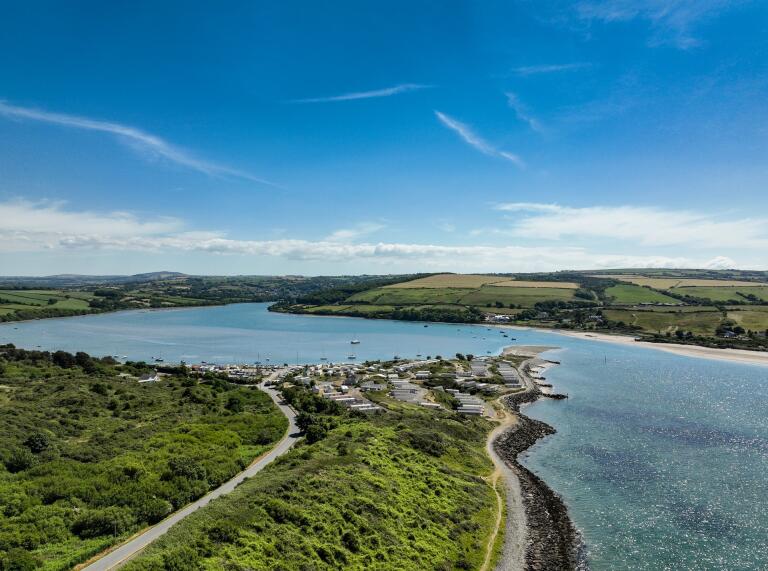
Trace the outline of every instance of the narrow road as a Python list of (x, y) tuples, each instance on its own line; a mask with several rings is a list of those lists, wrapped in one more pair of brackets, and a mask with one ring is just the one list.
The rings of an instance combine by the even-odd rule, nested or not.
[[(295, 413), (288, 405), (284, 403), (280, 395), (276, 390), (266, 387), (262, 384), (258, 387), (267, 393), (273, 400), (284, 415), (288, 418), (289, 426), (285, 436), (268, 452), (256, 460), (242, 472), (201, 498), (176, 512), (164, 520), (144, 531), (81, 569), (81, 571), (107, 571), (119, 568), (164, 534), (174, 525), (217, 498), (230, 493), (244, 480), (255, 475), (275, 459), (289, 451), (298, 439), (299, 430), (295, 423)], [(272, 380), (277, 377), (280, 371), (276, 371), (266, 380)]]

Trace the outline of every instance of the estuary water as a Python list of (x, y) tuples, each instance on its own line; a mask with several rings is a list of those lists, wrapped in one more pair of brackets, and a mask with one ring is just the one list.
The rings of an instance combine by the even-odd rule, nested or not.
[(157, 311), (138, 311), (0, 325), (0, 343), (10, 342), (25, 348), (80, 350), (96, 355), (124, 355), (131, 360), (161, 358), (168, 362), (297, 362), (346, 361), (353, 353), (358, 360), (440, 355), (497, 353), (506, 345), (547, 345), (561, 347), (544, 355), (563, 364), (546, 372), (558, 392), (568, 392), (570, 399), (561, 401), (542, 400), (526, 408), (526, 413), (553, 425), (559, 432), (537, 444), (525, 456), (524, 463), (562, 495), (584, 537), (592, 570), (768, 570), (768, 367), (684, 357), (645, 348), (610, 344), (533, 330), (508, 330), (506, 339), (499, 328), (465, 325), (433, 324), (292, 315), (268, 313), (266, 304), (242, 304), (229, 306)]

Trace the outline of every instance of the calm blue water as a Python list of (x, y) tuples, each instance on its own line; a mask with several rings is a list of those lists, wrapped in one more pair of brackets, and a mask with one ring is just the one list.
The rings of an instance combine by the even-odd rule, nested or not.
[[(161, 357), (167, 362), (250, 362), (268, 358), (274, 363), (319, 362), (323, 356), (330, 361), (345, 361), (353, 353), (359, 361), (367, 359), (390, 359), (395, 355), (414, 358), (417, 354), (452, 356), (458, 351), (484, 355), (488, 351), (498, 353), (505, 344), (499, 330), (475, 326), (416, 323), (333, 317), (324, 318), (274, 313), (266, 311), (268, 304), (237, 304), (225, 306), (172, 310), (130, 311), (70, 318), (0, 324), (0, 343), (12, 342), (21, 348), (54, 350), (85, 351), (95, 356), (118, 355), (134, 360)], [(352, 339), (361, 340), (360, 345), (350, 345)]]
[[(563, 348), (547, 355), (563, 364), (546, 372), (558, 391), (570, 394), (568, 401), (541, 401), (527, 408), (527, 413), (556, 427), (559, 433), (534, 446), (524, 462), (563, 496), (577, 525), (583, 531), (593, 570), (755, 570), (768, 568), (768, 368), (682, 357), (639, 347), (628, 347), (572, 338), (546, 332), (514, 330), (517, 344), (557, 345)], [(246, 362), (269, 357), (274, 363), (319, 361), (322, 356), (341, 362), (353, 351), (359, 360), (400, 356), (497, 352), (511, 341), (482, 326), (429, 324), (302, 316), (267, 313), (265, 303), (166, 311), (141, 311), (0, 325), (0, 343), (11, 342), (26, 348), (83, 350), (95, 355), (117, 354), (140, 360), (160, 356), (167, 361)], [(362, 344), (353, 346), (348, 342), (356, 337)]]

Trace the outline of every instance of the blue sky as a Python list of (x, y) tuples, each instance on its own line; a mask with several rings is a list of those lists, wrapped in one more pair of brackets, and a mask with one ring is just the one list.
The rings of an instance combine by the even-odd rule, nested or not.
[(1, 274), (130, 273), (165, 269), (196, 273), (237, 274), (321, 274), (423, 271), (518, 271), (655, 266), (768, 268), (768, 3), (743, 0), (621, 0), (466, 2), (230, 2), (224, 10), (199, 2), (27, 2), (4, 6), (0, 27), (0, 270)]

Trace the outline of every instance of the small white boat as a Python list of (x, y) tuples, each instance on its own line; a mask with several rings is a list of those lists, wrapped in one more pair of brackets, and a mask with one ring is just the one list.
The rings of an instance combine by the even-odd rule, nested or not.
[(353, 345), (360, 344), (360, 341), (358, 339), (354, 339), (349, 342)]

